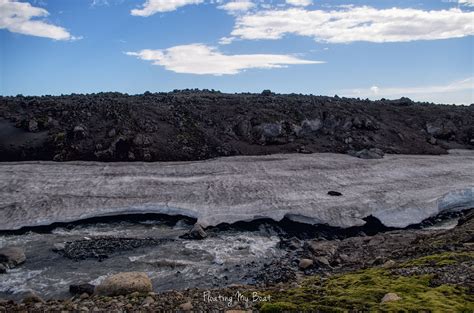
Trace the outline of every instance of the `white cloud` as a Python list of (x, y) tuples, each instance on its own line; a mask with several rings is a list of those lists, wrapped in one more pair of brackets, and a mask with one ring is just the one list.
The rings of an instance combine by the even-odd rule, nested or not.
[(232, 37), (222, 37), (221, 39), (220, 37), (219, 44), (222, 45), (226, 45), (231, 44), (234, 40), (236, 38)]
[(108, 1), (109, 0), (92, 0), (91, 7), (104, 6), (108, 6), (110, 5)]
[(378, 89), (380, 88), (376, 86), (372, 86), (370, 89), (370, 91), (374, 94), (378, 94), (380, 89)]
[(43, 18), (49, 15), (48, 11), (42, 8), (34, 7), (30, 4), (25, 2), (19, 2), (12, 0), (0, 0), (0, 29), (6, 29), (11, 32), (34, 36), (49, 38), (57, 40), (69, 40), (78, 39), (80, 38), (73, 37), (67, 30), (62, 27), (50, 24), (43, 20), (38, 20), (34, 18)]
[(312, 4), (312, 0), (286, 0), (286, 3), (291, 5), (298, 6), (308, 6)]
[(231, 13), (248, 11), (249, 10), (254, 7), (255, 7), (255, 5), (252, 1), (244, 0), (238, 0), (234, 1), (231, 1), (217, 7), (221, 9), (225, 10)]
[(300, 8), (292, 8), (281, 10), (271, 10), (248, 14), (238, 17), (231, 35), (243, 39), (279, 39), (288, 34), (292, 34), (311, 37), (320, 42), (341, 43), (348, 43), (357, 41), (378, 42), (405, 42), (417, 40), (431, 40), (463, 37), (474, 34), (474, 12), (465, 12), (455, 8), (449, 10), (427, 11), (416, 9), (393, 8), (389, 9), (378, 9), (366, 6), (360, 7), (349, 7), (337, 10), (308, 10)]
[(470, 6), (474, 6), (474, 0), (460, 0), (457, 2), (461, 5)]
[(176, 46), (162, 50), (153, 50), (147, 49), (136, 52), (126, 52), (127, 55), (135, 56), (143, 60), (150, 61), (155, 65), (163, 66), (166, 69), (178, 73), (183, 73), (205, 75), (215, 75), (236, 74), (247, 69), (259, 68), (266, 69), (286, 67), (287, 65), (300, 64), (310, 64), (325, 63), (320, 61), (303, 60), (290, 55), (268, 54), (256, 54), (226, 55), (221, 53), (215, 48), (207, 46), (203, 44), (190, 44), (186, 45)]
[(142, 16), (147, 17), (160, 12), (166, 12), (173, 11), (180, 7), (192, 4), (199, 4), (204, 2), (204, 0), (147, 0), (140, 9), (135, 9), (131, 10), (131, 14), (137, 16)]
[(385, 98), (394, 99), (402, 97), (408, 97), (414, 100), (421, 101), (426, 101), (440, 103), (446, 103), (469, 104), (474, 103), (474, 77), (470, 77), (465, 79), (456, 81), (448, 84), (442, 85), (421, 86), (409, 87), (381, 87), (373, 86), (369, 88), (341, 90), (338, 94), (349, 97), (357, 97), (375, 99)]

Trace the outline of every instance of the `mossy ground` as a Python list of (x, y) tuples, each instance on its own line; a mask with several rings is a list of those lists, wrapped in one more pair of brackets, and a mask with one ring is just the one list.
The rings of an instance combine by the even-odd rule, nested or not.
[(418, 266), (424, 266), (428, 265), (433, 266), (444, 266), (458, 263), (463, 261), (474, 260), (474, 252), (446, 252), (418, 258), (413, 260), (407, 261), (401, 265), (405, 267)]
[[(301, 287), (277, 292), (269, 292), (272, 298), (272, 302), (262, 304), (260, 308), (262, 312), (303, 311), (338, 312), (356, 311), (373, 312), (474, 312), (474, 296), (468, 292), (466, 287), (445, 284), (438, 286), (430, 286), (432, 275), (405, 276), (392, 274), (392, 270), (380, 268), (372, 268), (356, 272), (336, 275), (326, 278), (314, 276), (305, 280)], [(415, 266), (434, 265), (441, 266), (474, 259), (474, 253), (445, 253), (427, 256), (404, 263), (400, 266)], [(401, 300), (382, 304), (381, 300), (385, 294), (391, 292), (400, 296)]]

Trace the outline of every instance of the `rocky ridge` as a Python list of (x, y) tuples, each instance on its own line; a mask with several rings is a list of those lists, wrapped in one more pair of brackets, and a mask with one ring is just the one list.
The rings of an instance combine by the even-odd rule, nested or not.
[(255, 155), (297, 152), (301, 153), (324, 152), (349, 153), (363, 158), (380, 157), (383, 153), (400, 154), (444, 154), (449, 148), (472, 148), (474, 144), (474, 106), (453, 106), (414, 102), (408, 99), (374, 101), (334, 97), (275, 94), (267, 91), (261, 94), (227, 94), (206, 90), (184, 90), (167, 93), (148, 93), (133, 96), (119, 93), (102, 93), (98, 94), (30, 97), (0, 97), (0, 161), (37, 160), (69, 161), (74, 160), (117, 161), (165, 161), (198, 160), (231, 155)]

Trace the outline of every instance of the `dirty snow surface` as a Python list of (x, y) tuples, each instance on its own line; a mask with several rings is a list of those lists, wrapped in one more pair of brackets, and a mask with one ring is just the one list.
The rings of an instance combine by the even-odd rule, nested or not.
[[(229, 157), (197, 162), (115, 163), (75, 162), (62, 163), (48, 162), (24, 162), (0, 163), (0, 230), (12, 230), (27, 226), (48, 225), (55, 222), (66, 222), (101, 216), (143, 213), (179, 214), (197, 218), (205, 226), (264, 218), (279, 220), (285, 217), (302, 222), (343, 227), (363, 225), (365, 216), (374, 216), (387, 226), (402, 227), (417, 223), (442, 211), (474, 208), (474, 151), (463, 151), (459, 150), (443, 156), (397, 155), (387, 155), (382, 160), (364, 160), (340, 154), (297, 154)], [(341, 192), (343, 196), (331, 196), (326, 193), (331, 190)]]

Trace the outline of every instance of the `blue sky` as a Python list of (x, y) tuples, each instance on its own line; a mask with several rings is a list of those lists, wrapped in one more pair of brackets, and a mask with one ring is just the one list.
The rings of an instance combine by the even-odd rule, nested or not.
[(31, 95), (85, 93), (116, 91), (132, 94), (148, 91), (155, 92), (189, 88), (214, 89), (226, 92), (261, 92), (264, 88), (277, 92), (349, 96), (374, 99), (407, 96), (413, 99), (445, 103), (474, 103), (474, 0), (433, 0), (429, 1), (395, 0), (374, 1), (300, 0), (84, 0), (0, 0), (0, 94), (5, 95)]

